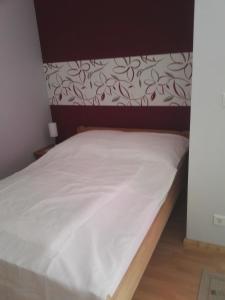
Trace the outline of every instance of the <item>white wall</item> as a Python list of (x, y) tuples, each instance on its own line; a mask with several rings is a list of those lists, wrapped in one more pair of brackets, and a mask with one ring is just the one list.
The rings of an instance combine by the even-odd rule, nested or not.
[(43, 146), (49, 142), (47, 128), (47, 124), (51, 117), (48, 105), (46, 88), (43, 73), (43, 68), (34, 7), (32, 0), (2, 0), (0, 3), (0, 178), (6, 176), (30, 163), (33, 159), (33, 151), (38, 148)]
[(221, 95), (225, 90), (225, 0), (196, 0), (195, 15), (194, 38), (194, 52), (193, 79), (191, 120), (190, 157), (189, 176), (188, 201), (187, 238), (216, 244), (225, 245), (225, 227), (221, 227), (212, 225), (212, 217), (214, 213), (225, 215), (225, 109), (222, 105)]

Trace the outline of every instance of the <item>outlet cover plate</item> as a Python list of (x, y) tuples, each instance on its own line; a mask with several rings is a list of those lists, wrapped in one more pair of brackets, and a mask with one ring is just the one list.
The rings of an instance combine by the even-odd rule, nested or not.
[(213, 224), (216, 225), (221, 226), (225, 226), (225, 216), (216, 214), (214, 214), (213, 217)]

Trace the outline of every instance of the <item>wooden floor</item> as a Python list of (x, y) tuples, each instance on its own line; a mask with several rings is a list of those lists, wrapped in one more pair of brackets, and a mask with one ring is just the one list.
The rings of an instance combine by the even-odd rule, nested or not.
[(217, 254), (184, 249), (182, 244), (185, 234), (186, 214), (185, 216), (186, 208), (185, 197), (182, 197), (177, 204), (171, 217), (163, 233), (159, 243), (144, 274), (133, 298), (133, 300), (196, 300), (197, 298), (201, 275), (202, 270), (206, 269), (210, 271), (222, 272), (225, 273), (225, 254)]

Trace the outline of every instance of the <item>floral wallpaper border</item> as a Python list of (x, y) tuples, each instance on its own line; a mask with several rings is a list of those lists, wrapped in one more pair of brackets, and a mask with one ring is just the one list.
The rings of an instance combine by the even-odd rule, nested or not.
[(154, 55), (118, 58), (75, 61), (44, 64), (44, 68), (50, 104), (55, 105), (107, 105), (114, 106), (118, 105), (129, 106), (190, 106), (191, 98), (192, 58), (192, 52), (175, 53), (160, 55)]

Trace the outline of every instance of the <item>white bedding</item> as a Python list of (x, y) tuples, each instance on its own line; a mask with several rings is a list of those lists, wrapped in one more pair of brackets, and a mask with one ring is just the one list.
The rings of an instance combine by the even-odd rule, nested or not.
[(188, 148), (188, 140), (182, 137), (168, 134), (140, 133), (124, 133), (116, 131), (91, 131), (78, 135), (55, 147), (43, 157), (25, 169), (5, 179), (0, 182), (0, 300), (81, 300), (106, 299), (107, 294), (113, 294), (153, 220), (162, 204), (176, 174), (178, 163)]

